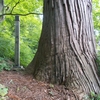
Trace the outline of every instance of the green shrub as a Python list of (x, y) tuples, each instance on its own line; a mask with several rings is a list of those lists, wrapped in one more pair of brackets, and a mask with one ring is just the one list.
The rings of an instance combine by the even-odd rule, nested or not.
[[(15, 46), (14, 39), (12, 38), (9, 37), (11, 36), (8, 36), (4, 35), (6, 36), (1, 36), (0, 39), (0, 57), (12, 59), (10, 60), (14, 61), (14, 51), (15, 53), (14, 47), (15, 49), (14, 44)], [(32, 49), (29, 48), (28, 45), (23, 42), (22, 42), (20, 46), (20, 62), (22, 66), (26, 67), (31, 61), (34, 55), (33, 56)], [(0, 69), (6, 68), (6, 66), (7, 66), (5, 62), (0, 65)]]
[(13, 66), (13, 61), (12, 63), (9, 59), (0, 57), (0, 71), (5, 70), (11, 70), (11, 69)]
[(0, 57), (5, 57), (9, 58), (14, 59), (14, 43), (13, 39), (6, 37), (8, 38), (0, 37)]
[(98, 70), (98, 72), (97, 72), (100, 77), (100, 53), (97, 54), (96, 62)]
[(21, 42), (20, 51), (20, 57), (21, 65), (23, 65), (25, 67), (29, 64), (34, 56), (33, 52), (32, 54), (32, 49), (29, 48), (26, 44), (22, 43)]
[(85, 100), (100, 100), (100, 94), (96, 94), (93, 92), (91, 92), (87, 97)]

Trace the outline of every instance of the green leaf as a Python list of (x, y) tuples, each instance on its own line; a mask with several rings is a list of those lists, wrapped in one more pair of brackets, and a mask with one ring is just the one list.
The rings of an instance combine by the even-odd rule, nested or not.
[(0, 84), (0, 96), (4, 97), (8, 92), (8, 87), (7, 89), (4, 85)]
[(90, 93), (91, 97), (94, 97), (96, 95), (93, 91)]

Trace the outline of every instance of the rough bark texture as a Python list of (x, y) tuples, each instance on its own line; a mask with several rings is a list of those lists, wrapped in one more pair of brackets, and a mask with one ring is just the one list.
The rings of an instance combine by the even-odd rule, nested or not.
[(80, 90), (84, 91), (88, 94), (91, 90), (97, 93), (100, 91), (100, 83), (98, 77), (96, 73), (96, 67), (95, 58), (96, 56), (94, 38), (92, 19), (91, 10), (92, 12), (92, 7), (91, 0), (44, 0), (44, 9), (43, 14), (44, 12), (43, 25), (42, 32), (40, 40), (38, 49), (34, 59), (33, 60), (26, 69), (31, 73), (33, 73), (34, 77), (40, 80), (60, 84), (64, 84), (72, 89)]

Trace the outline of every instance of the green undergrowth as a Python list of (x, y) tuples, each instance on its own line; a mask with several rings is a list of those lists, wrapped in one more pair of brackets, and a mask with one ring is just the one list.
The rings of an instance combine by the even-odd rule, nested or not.
[(96, 60), (97, 67), (98, 69), (98, 73), (97, 71), (99, 77), (100, 75), (100, 54), (98, 54)]
[(0, 58), (0, 71), (5, 70), (11, 70), (11, 69), (13, 66), (13, 61), (12, 63), (9, 59), (1, 57)]
[[(0, 34), (0, 57), (5, 58), (5, 57), (10, 59), (14, 61), (15, 52), (14, 47), (15, 42), (14, 44), (14, 38), (13, 38), (9, 35), (5, 34), (7, 35), (1, 35), (1, 32)], [(34, 56), (34, 55), (31, 48), (28, 46), (28, 42), (27, 44), (23, 41), (21, 39), (20, 44), (20, 62), (22, 66), (26, 67), (31, 61)], [(4, 62), (2, 65), (5, 66), (6, 66)], [(35, 51), (36, 53), (36, 50)]]
[(84, 98), (86, 99), (84, 100), (100, 100), (100, 94), (95, 94), (94, 92), (90, 92), (90, 94)]

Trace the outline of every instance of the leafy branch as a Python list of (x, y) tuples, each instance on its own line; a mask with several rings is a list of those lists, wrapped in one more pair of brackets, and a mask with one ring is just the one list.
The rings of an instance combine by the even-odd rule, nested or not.
[[(13, 12), (15, 8), (15, 7), (22, 1), (18, 0), (19, 1), (14, 4), (16, 5), (14, 5), (9, 13), (4, 13), (0, 14), (0, 18), (1, 17), (5, 15), (10, 15), (15, 16), (16, 15), (23, 16), (32, 15), (30, 14), (39, 15), (44, 15), (41, 13), (30, 12), (25, 14), (19, 13), (13, 13)], [(6, 6), (5, 6), (8, 10), (9, 8), (8, 6), (10, 3)]]
[(17, 1), (13, 7), (12, 6), (11, 13), (12, 13), (14, 9), (20, 2), (20, 0), (18, 2)]
[(29, 13), (24, 14), (16, 13), (17, 14), (11, 13), (5, 13), (0, 15), (0, 17), (6, 15), (10, 15), (15, 16), (16, 15), (23, 16), (32, 15), (30, 14), (39, 15), (44, 15), (41, 13), (37, 13), (31, 12)]

